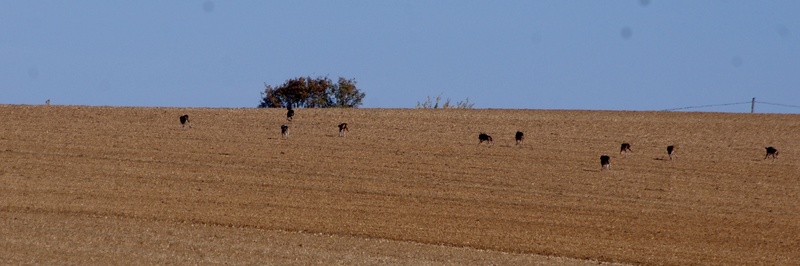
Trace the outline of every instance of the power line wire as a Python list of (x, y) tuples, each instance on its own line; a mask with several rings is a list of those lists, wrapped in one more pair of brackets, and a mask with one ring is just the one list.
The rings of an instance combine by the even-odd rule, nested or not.
[(704, 105), (694, 106), (690, 106), (677, 108), (665, 109), (661, 111), (671, 111), (689, 109), (705, 108), (709, 107), (728, 106), (732, 105), (749, 104), (752, 102), (748, 101), (746, 102), (731, 103), (719, 104)]
[(671, 111), (691, 109), (705, 108), (712, 107), (727, 106), (736, 105), (749, 104), (753, 104), (757, 103), (762, 104), (777, 106), (792, 108), (796, 108), (800, 109), (800, 105), (793, 105), (769, 102), (757, 101), (751, 100), (753, 101), (741, 102), (732, 103), (716, 104), (690, 106), (675, 108), (660, 110), (663, 111)]
[(759, 103), (764, 104), (778, 106), (794, 108), (800, 108), (800, 106), (794, 105), (783, 104), (775, 103), (765, 102), (759, 101), (755, 101), (755, 103)]

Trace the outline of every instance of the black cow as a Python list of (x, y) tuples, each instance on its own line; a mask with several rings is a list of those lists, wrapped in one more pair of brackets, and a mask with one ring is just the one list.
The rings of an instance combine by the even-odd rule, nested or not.
[(601, 171), (610, 170), (610, 157), (606, 155), (602, 155), (601, 157), (600, 155)]
[(188, 123), (188, 125), (191, 129), (191, 123), (187, 114), (185, 114), (181, 116), (180, 115), (179, 119), (183, 129), (185, 127)]
[(289, 131), (289, 127), (287, 125), (283, 124), (282, 124), (280, 128), (281, 128), (281, 132), (282, 138), (288, 138)]
[(484, 133), (480, 133), (478, 137), (479, 139), (479, 145), (485, 141), (486, 142), (491, 145), (493, 142), (492, 137)]
[(673, 156), (675, 158), (677, 158), (677, 154), (676, 149), (674, 146), (671, 145), (667, 147), (667, 150), (669, 157), (670, 160), (673, 160)]
[(524, 133), (520, 131), (517, 131), (515, 135), (516, 145), (520, 145), (524, 143)]
[(765, 148), (766, 150), (766, 154), (764, 159), (768, 159), (766, 158), (771, 157), (776, 160), (779, 154), (779, 153), (777, 149), (771, 146)]
[(291, 122), (293, 120), (294, 114), (295, 113), (291, 106), (288, 106), (287, 109), (287, 120)]
[(349, 132), (348, 125), (347, 123), (341, 123), (338, 125), (339, 129), (339, 137), (346, 137), (346, 133)]
[(620, 154), (624, 154), (625, 158), (626, 157), (628, 152), (632, 152), (631, 147), (632, 146), (628, 143), (622, 143), (620, 149)]

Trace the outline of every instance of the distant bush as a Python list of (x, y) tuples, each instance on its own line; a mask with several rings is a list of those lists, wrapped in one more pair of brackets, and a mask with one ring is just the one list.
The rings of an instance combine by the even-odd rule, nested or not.
[(265, 83), (265, 89), (261, 94), (261, 101), (258, 108), (281, 108), (290, 106), (294, 107), (311, 108), (326, 108), (331, 107), (352, 108), (356, 108), (361, 105), (365, 94), (357, 89), (355, 79), (347, 79), (340, 77), (336, 83), (327, 77), (319, 77), (315, 78), (307, 77), (300, 77), (287, 80), (284, 84), (274, 87)]
[(467, 98), (463, 101), (460, 101), (455, 104), (452, 104), (450, 98), (448, 98), (440, 105), (442, 98), (440, 94), (438, 97), (437, 95), (433, 101), (429, 95), (424, 102), (417, 102), (416, 109), (439, 109), (441, 106), (441, 109), (473, 109), (474, 103), (470, 103), (469, 98)]

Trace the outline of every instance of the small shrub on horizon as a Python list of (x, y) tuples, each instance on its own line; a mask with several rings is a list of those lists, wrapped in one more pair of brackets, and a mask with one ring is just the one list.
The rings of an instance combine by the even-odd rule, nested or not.
[[(464, 101), (460, 101), (453, 105), (450, 98), (448, 98), (441, 104), (441, 109), (473, 109), (475, 103), (471, 103), (468, 97)], [(418, 109), (439, 109), (442, 98), (439, 94), (433, 101), (430, 96), (427, 96), (426, 100), (422, 102), (417, 102), (416, 107)]]

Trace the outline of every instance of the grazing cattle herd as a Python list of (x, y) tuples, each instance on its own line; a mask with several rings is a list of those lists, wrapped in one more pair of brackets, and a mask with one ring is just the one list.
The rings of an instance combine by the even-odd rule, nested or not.
[[(601, 172), (610, 170), (610, 156), (603, 154), (605, 155), (600, 156)], [(771, 157), (773, 160), (778, 158), (779, 153), (777, 149), (771, 146), (765, 148), (766, 150), (765, 160)], [(479, 145), (485, 142), (490, 145), (494, 144), (491, 136), (483, 132), (478, 134)], [(631, 145), (626, 142), (621, 144), (620, 149), (620, 153), (625, 159), (628, 153), (632, 153)], [(675, 145), (669, 145), (667, 148), (667, 154), (670, 161), (678, 158)], [(347, 123), (341, 123), (338, 125), (339, 131), (338, 137), (346, 137), (346, 135), (349, 130)], [(513, 135), (517, 145), (523, 145), (524, 141), (524, 132), (518, 131)], [(191, 123), (187, 114), (184, 114), (179, 117), (182, 129), (188, 125), (191, 129)], [(284, 139), (288, 139), (289, 131), (289, 126), (285, 124), (280, 125), (281, 133), (281, 137)], [(295, 113), (295, 112), (290, 105), (287, 109), (287, 120), (292, 123)], [(47, 103), (49, 104), (49, 99)]]

